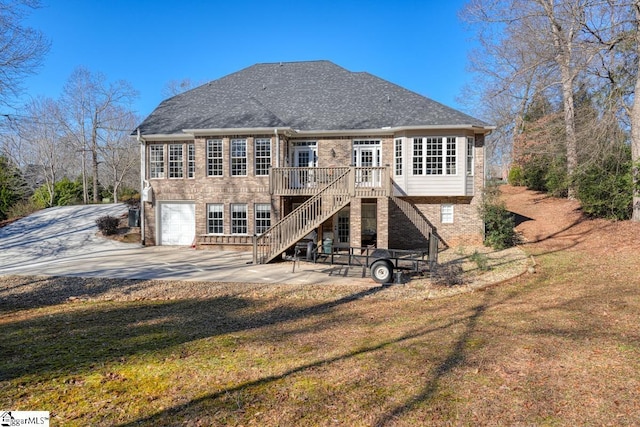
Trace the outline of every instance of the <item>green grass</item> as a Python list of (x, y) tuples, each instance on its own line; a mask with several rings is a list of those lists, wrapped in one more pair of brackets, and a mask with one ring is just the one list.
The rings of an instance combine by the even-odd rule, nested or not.
[(269, 296), (228, 296), (199, 300), (115, 302), (75, 302), (0, 312), (0, 408), (19, 410), (47, 410), (52, 412), (52, 425), (76, 426), (237, 425), (347, 425), (351, 426), (454, 425), (640, 425), (640, 285), (629, 277), (640, 277), (639, 272), (627, 266), (623, 276), (603, 271), (600, 264), (632, 260), (633, 254), (591, 259), (575, 251), (540, 254), (538, 273), (488, 290), (441, 300), (393, 300), (371, 296), (355, 299), (332, 297), (287, 298), (282, 287)]

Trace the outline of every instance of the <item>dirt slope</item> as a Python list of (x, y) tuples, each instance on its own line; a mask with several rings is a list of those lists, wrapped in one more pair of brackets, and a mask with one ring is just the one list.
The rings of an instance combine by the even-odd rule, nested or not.
[(640, 264), (640, 223), (633, 223), (629, 221), (611, 221), (599, 219), (588, 219), (582, 213), (579, 202), (551, 197), (541, 193), (528, 190), (523, 187), (515, 187), (504, 185), (501, 190), (508, 209), (518, 215), (518, 223), (516, 228), (522, 235), (525, 241), (525, 246), (534, 252), (565, 249), (584, 251), (596, 255), (601, 255), (622, 252), (635, 252), (639, 254), (638, 260)]

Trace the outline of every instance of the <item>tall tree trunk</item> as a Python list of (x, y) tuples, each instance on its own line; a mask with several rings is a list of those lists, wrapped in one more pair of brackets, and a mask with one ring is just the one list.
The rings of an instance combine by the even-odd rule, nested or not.
[(572, 181), (573, 175), (577, 167), (578, 162), (577, 153), (577, 140), (575, 122), (574, 95), (573, 96), (575, 74), (571, 64), (572, 58), (573, 42), (575, 35), (575, 29), (571, 26), (568, 28), (563, 28), (556, 15), (554, 0), (543, 0), (542, 4), (548, 19), (550, 21), (555, 51), (555, 61), (560, 70), (563, 101), (566, 141), (567, 171), (567, 176), (569, 180), (568, 193), (568, 199), (575, 199), (576, 195), (576, 191), (575, 186)]
[(86, 206), (89, 202), (88, 193), (88, 189), (86, 171), (86, 154), (84, 147), (85, 148), (83, 145), (83, 149), (81, 153), (82, 157), (81, 156), (82, 170), (82, 176), (83, 198), (83, 202)]
[[(636, 73), (636, 78), (634, 95), (634, 99), (632, 107), (630, 120), (631, 124), (631, 138), (633, 190), (633, 204), (632, 221), (640, 222), (640, 164), (640, 95), (640, 61)], [(635, 37), (637, 54), (640, 58), (640, 0), (636, 0), (633, 4), (636, 21)]]
[(573, 175), (578, 165), (577, 146), (577, 139), (575, 125), (574, 94), (573, 96), (573, 78), (571, 75), (571, 71), (568, 66), (562, 66), (561, 72), (562, 76), (562, 86), (564, 110), (564, 117), (566, 137), (567, 174), (569, 180), (568, 193), (568, 199), (576, 199), (576, 190), (573, 182)]
[(94, 116), (91, 139), (92, 141), (92, 146), (91, 150), (92, 158), (93, 192), (93, 202), (96, 203), (99, 201), (98, 186), (98, 168), (99, 164), (98, 159), (98, 153), (97, 130), (97, 117)]

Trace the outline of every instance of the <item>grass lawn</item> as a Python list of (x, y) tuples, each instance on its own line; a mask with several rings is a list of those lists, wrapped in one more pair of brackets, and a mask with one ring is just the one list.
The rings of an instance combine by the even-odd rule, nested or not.
[[(51, 411), (53, 425), (76, 426), (240, 425), (321, 426), (486, 425), (640, 425), (640, 286), (634, 253), (611, 253), (596, 257), (575, 250), (537, 254), (538, 272), (483, 291), (439, 300), (393, 300), (377, 297), (379, 288), (354, 292), (346, 297), (328, 295), (299, 298), (277, 286), (271, 295), (224, 295), (211, 299), (113, 302), (82, 301), (17, 309), (0, 305), (0, 409)], [(603, 263), (616, 267), (602, 270)]]

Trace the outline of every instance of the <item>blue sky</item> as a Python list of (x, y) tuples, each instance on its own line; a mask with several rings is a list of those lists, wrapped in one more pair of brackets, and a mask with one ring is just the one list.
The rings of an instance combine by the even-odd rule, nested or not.
[(109, 80), (127, 79), (139, 93), (139, 98), (133, 107), (144, 118), (163, 100), (162, 92), (167, 82), (187, 78), (197, 82), (207, 82), (260, 62), (329, 60), (351, 71), (365, 71), (458, 109), (466, 109), (456, 101), (471, 78), (466, 69), (468, 51), (472, 43), (457, 15), (466, 1), (457, 0), (279, 1), (252, 1), (79, 0), (43, 0), (44, 7), (31, 13), (26, 23), (44, 32), (53, 44), (39, 72), (25, 82), (27, 95), (57, 98), (72, 71), (79, 66), (105, 74)]

